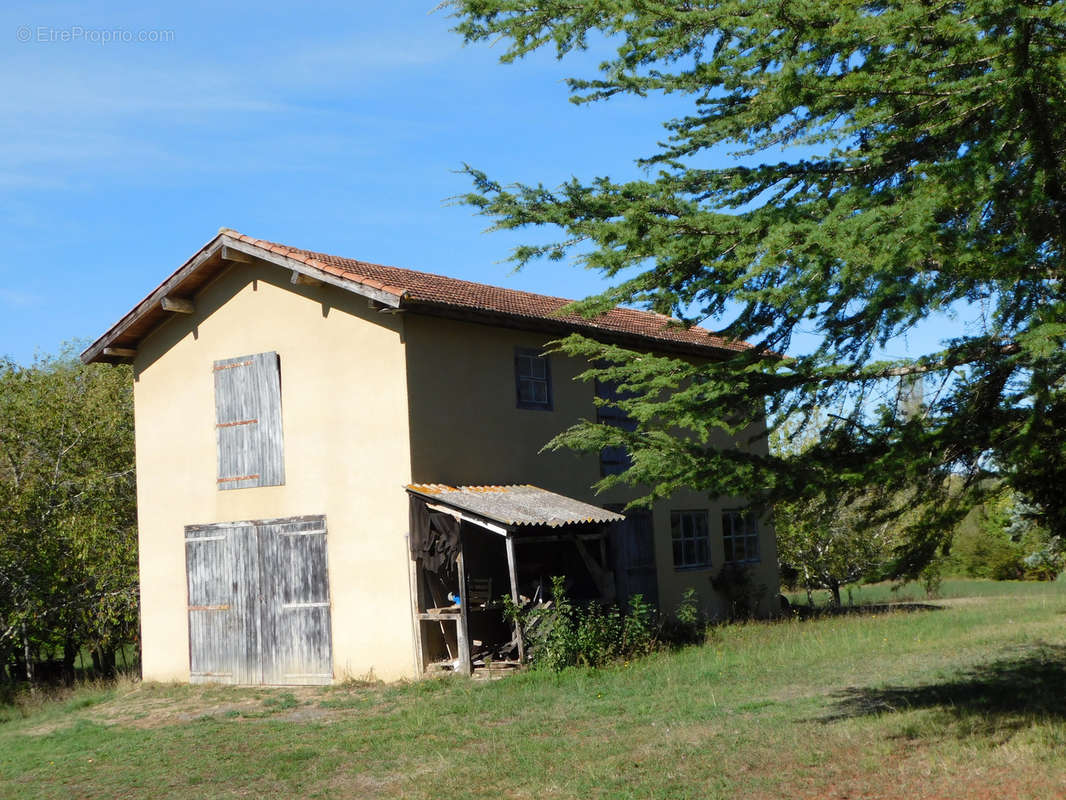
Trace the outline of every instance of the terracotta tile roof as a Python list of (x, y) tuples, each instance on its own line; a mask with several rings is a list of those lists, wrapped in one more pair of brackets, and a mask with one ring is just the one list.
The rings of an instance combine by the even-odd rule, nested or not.
[(593, 334), (597, 331), (638, 337), (693, 348), (736, 352), (750, 347), (745, 343), (725, 340), (700, 327), (686, 328), (676, 320), (656, 313), (619, 307), (597, 317), (589, 318), (573, 313), (559, 314), (559, 310), (573, 300), (492, 286), (419, 271), (370, 263), (292, 247), (251, 237), (227, 229), (222, 233), (234, 239), (298, 261), (333, 275), (395, 296), (405, 306), (430, 305), (561, 324), (568, 328)]

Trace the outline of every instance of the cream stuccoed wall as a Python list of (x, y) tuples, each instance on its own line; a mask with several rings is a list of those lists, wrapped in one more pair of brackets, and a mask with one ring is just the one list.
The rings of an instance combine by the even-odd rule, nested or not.
[[(407, 506), (402, 486), (410, 480), (410, 460), (403, 318), (371, 310), (365, 299), (331, 287), (293, 286), (288, 272), (269, 265), (237, 265), (197, 293), (195, 315), (177, 315), (142, 341), (134, 364), (143, 659), (143, 673), (146, 680), (186, 680), (190, 677), (183, 525), (323, 514), (327, 521), (335, 681), (372, 672), (384, 680), (412, 674), (413, 661), (406, 544)], [(268, 350), (280, 354), (286, 483), (282, 486), (219, 491), (217, 487), (213, 361)]]
[[(575, 379), (585, 366), (577, 360), (557, 354), (550, 355), (553, 411), (517, 408), (514, 368), (515, 348), (542, 350), (550, 335), (474, 323), (408, 314), (406, 318), (407, 360), (412, 475), (415, 482), (437, 482), (455, 485), (529, 483), (600, 505), (625, 502), (636, 494), (618, 489), (597, 496), (590, 487), (600, 478), (598, 456), (565, 451), (539, 452), (550, 439), (580, 418), (595, 419), (594, 385)], [(706, 611), (712, 615), (723, 615), (722, 598), (711, 588), (710, 577), (717, 574), (724, 561), (721, 510), (745, 506), (744, 498), (710, 498), (699, 492), (681, 492), (653, 507), (660, 607), (665, 611), (675, 610), (686, 587), (695, 587)], [(670, 510), (707, 509), (710, 515), (711, 568), (676, 570), (673, 565)], [(778, 588), (776, 548), (771, 522), (761, 520), (761, 560), (752, 566), (754, 584), (763, 587), (762, 611), (772, 612)], [(743, 436), (736, 442), (720, 444), (766, 449), (765, 436), (749, 445)]]

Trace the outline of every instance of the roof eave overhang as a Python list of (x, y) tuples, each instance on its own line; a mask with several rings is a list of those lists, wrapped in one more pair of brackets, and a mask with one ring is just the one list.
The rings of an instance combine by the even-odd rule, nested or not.
[(577, 333), (595, 340), (647, 352), (675, 354), (722, 360), (736, 356), (741, 351), (709, 344), (703, 345), (656, 338), (652, 336), (626, 333), (598, 327), (591, 323), (586, 326), (566, 320), (535, 317), (419, 300), (417, 297), (407, 297), (403, 303), (403, 308), (412, 313), (515, 329), (550, 333), (562, 336)]
[(593, 324), (583, 325), (570, 320), (535, 317), (421, 300), (394, 287), (382, 287), (363, 282), (324, 263), (320, 266), (246, 241), (224, 229), (205, 245), (81, 354), (83, 362), (127, 363), (133, 360), (139, 342), (166, 321), (179, 308), (190, 309), (193, 298), (208, 283), (235, 263), (254, 261), (269, 263), (292, 272), (294, 279), (300, 275), (314, 282), (331, 285), (364, 297), (386, 308), (408, 310), (416, 313), (504, 327), (562, 335), (580, 333), (597, 340), (643, 351), (670, 353), (713, 359), (726, 359), (736, 355), (737, 350), (712, 344), (703, 345), (606, 329)]
[(243, 241), (223, 232), (210, 241), (107, 331), (80, 354), (84, 363), (117, 363), (130, 362), (140, 340), (168, 319), (171, 312), (163, 307), (165, 299), (182, 301), (191, 299), (200, 288), (234, 263), (246, 262), (250, 259), (273, 264), (324, 284), (332, 285), (368, 298), (390, 308), (399, 308), (403, 301), (403, 296), (343, 277), (293, 258)]

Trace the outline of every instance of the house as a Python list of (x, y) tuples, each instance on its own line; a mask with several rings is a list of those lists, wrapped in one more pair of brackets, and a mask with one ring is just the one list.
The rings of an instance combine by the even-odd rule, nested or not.
[(575, 591), (623, 599), (637, 591), (671, 611), (689, 586), (696, 588), (708, 613), (721, 614), (723, 601), (709, 583), (727, 558), (749, 564), (768, 609), (778, 585), (774, 539), (770, 524), (745, 513), (745, 499), (682, 493), (625, 519), (617, 512), (630, 497), (620, 491), (595, 497), (589, 487), (606, 471), (620, 468), (618, 454), (541, 453), (542, 445), (578, 418), (596, 415), (593, 384), (574, 380), (583, 364), (542, 350), (551, 339), (574, 330), (639, 349), (712, 359), (738, 347), (697, 328), (681, 329), (657, 314), (619, 308), (594, 319), (556, 313), (568, 301), (282, 246), (223, 229), (81, 355), (86, 362), (129, 362), (134, 369), (143, 661), (144, 679), (278, 684), (326, 683), (369, 673), (387, 679), (416, 675), (437, 660), (469, 669), (471, 649), (488, 636), (510, 638), (492, 598), (504, 593), (538, 599), (546, 575), (563, 573), (575, 581)]

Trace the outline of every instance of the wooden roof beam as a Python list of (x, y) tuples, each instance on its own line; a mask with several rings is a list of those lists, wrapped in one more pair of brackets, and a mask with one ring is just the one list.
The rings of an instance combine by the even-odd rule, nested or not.
[(293, 285), (316, 286), (320, 286), (324, 285), (324, 282), (312, 276), (293, 270), (290, 281)]
[(243, 263), (252, 263), (254, 260), (254, 256), (228, 246), (221, 247), (221, 259), (227, 261)]
[(168, 296), (164, 296), (161, 300), (161, 308), (165, 311), (183, 314), (191, 314), (195, 312), (195, 305), (193, 300)]
[(103, 356), (125, 359), (132, 359), (137, 355), (137, 350), (132, 348), (114, 347), (104, 347), (102, 351)]

